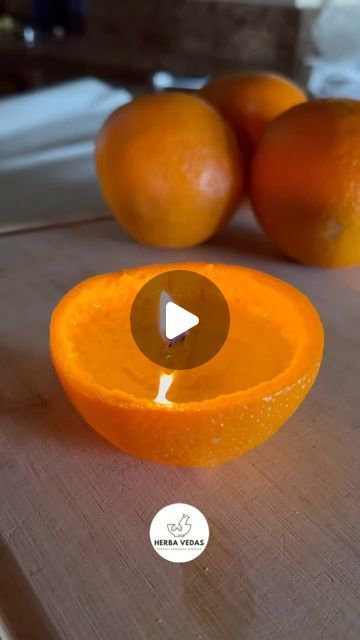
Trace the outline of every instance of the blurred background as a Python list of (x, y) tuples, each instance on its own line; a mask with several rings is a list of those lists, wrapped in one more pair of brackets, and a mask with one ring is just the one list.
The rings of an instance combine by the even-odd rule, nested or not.
[(172, 89), (197, 90), (212, 76), (244, 70), (270, 70), (290, 76), (313, 96), (343, 96), (360, 98), (360, 6), (358, 0), (262, 0), (261, 4), (254, 0), (41, 0), (0, 0), (0, 186), (2, 197), (0, 216), (0, 235), (25, 229), (107, 217), (110, 213), (102, 198), (96, 178), (93, 159), (94, 142), (102, 123), (114, 109), (145, 92)]
[(4, 96), (84, 76), (93, 76), (116, 85), (130, 88), (134, 92), (176, 85), (186, 88), (196, 88), (207, 76), (245, 69), (271, 69), (293, 77), (315, 95), (342, 94), (360, 97), (360, 8), (358, 0), (192, 0), (11, 0), (0, 0), (0, 95)]

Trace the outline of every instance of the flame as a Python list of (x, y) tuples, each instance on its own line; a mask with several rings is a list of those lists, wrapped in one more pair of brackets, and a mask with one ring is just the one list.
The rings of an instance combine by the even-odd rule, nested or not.
[(174, 373), (168, 374), (160, 374), (158, 394), (154, 400), (154, 402), (161, 404), (173, 404), (166, 397), (169, 389), (174, 381)]

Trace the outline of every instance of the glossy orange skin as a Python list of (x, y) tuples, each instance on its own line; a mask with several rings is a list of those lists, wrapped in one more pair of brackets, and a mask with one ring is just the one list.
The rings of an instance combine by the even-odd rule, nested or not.
[(115, 111), (105, 123), (99, 134), (96, 146), (96, 167), (103, 195), (114, 215), (131, 236), (141, 243), (162, 247), (179, 248), (193, 246), (206, 240), (218, 231), (235, 211), (241, 197), (243, 182), (242, 158), (231, 130), (215, 109), (196, 97), (182, 93), (169, 92), (141, 97)]
[(268, 128), (260, 144), (254, 161), (251, 182), (251, 198), (254, 210), (264, 230), (281, 250), (288, 256), (302, 263), (325, 267), (342, 267), (360, 264), (360, 101), (324, 99), (314, 101), (295, 107), (275, 120)]
[[(323, 329), (316, 311), (305, 295), (286, 283), (266, 274), (241, 267), (190, 263), (177, 265), (155, 265), (95, 277), (83, 282), (66, 294), (54, 311), (51, 322), (50, 341), (52, 360), (66, 394), (87, 422), (100, 434), (122, 450), (150, 461), (180, 466), (212, 466), (239, 456), (269, 438), (291, 415), (301, 403), (313, 384), (319, 370), (323, 347)], [(171, 405), (158, 405), (156, 401), (136, 396), (121, 389), (107, 388), (96, 383), (89, 374), (75, 365), (69, 333), (74, 322), (76, 308), (81, 308), (81, 314), (87, 314), (87, 305), (93, 306), (100, 296), (113, 290), (124, 299), (129, 308), (137, 290), (148, 280), (158, 274), (175, 268), (188, 269), (212, 278), (227, 297), (230, 313), (234, 317), (239, 307), (236, 291), (237, 282), (251, 306), (252, 290), (257, 289), (257, 300), (281, 319), (285, 331), (292, 335), (294, 349), (290, 364), (276, 376), (249, 388), (198, 401), (179, 402)], [(125, 327), (120, 334), (124, 343), (124, 359), (128, 358), (132, 340), (129, 327)], [(197, 374), (201, 380), (204, 368), (199, 366)], [(87, 342), (86, 330), (81, 334)], [(131, 288), (131, 296), (125, 293)], [(220, 361), (224, 356), (219, 352)]]
[(200, 90), (199, 95), (216, 107), (234, 129), (241, 147), (244, 151), (247, 158), (251, 158), (268, 124), (277, 116), (293, 106), (306, 101), (307, 97), (299, 87), (288, 79), (274, 74), (264, 73), (240, 73), (216, 78)]

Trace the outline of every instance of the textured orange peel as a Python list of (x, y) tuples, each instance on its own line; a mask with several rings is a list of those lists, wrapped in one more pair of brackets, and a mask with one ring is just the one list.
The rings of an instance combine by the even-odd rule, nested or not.
[[(123, 451), (151, 461), (182, 466), (211, 466), (235, 458), (269, 438), (288, 419), (301, 403), (314, 383), (321, 363), (323, 348), (323, 328), (316, 310), (305, 295), (290, 285), (267, 274), (236, 266), (189, 263), (188, 264), (147, 266), (94, 277), (82, 282), (65, 295), (53, 312), (50, 330), (50, 341), (52, 360), (65, 392), (84, 419), (100, 434)], [(158, 394), (161, 377), (170, 374), (148, 360), (138, 349), (132, 336), (129, 319), (132, 302), (140, 288), (151, 278), (165, 271), (181, 268), (190, 270), (210, 278), (222, 291), (228, 302), (231, 320), (228, 338), (219, 353), (207, 363), (194, 369), (174, 372), (165, 397)]]

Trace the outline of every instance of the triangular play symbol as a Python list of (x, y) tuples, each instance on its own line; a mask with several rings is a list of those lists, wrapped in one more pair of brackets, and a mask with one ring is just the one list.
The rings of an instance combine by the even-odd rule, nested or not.
[(199, 324), (199, 317), (173, 302), (166, 302), (165, 313), (165, 334), (167, 339), (171, 340), (183, 334)]

